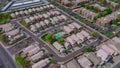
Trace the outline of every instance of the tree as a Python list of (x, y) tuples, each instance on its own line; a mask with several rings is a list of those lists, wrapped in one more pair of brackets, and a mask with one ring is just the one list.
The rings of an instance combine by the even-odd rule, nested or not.
[(99, 35), (97, 32), (92, 32), (91, 35), (96, 38), (100, 36)]
[(104, 10), (108, 13), (106, 14), (108, 14), (112, 13), (112, 9), (110, 8)]
[(51, 54), (50, 52), (46, 52), (45, 54), (48, 58), (49, 56), (50, 58)]
[(120, 21), (120, 14), (118, 15), (117, 16), (117, 20)]
[(53, 33), (49, 33), (45, 36), (45, 40), (52, 44), (56, 39), (55, 38), (55, 34)]
[(54, 64), (56, 63), (56, 60), (52, 58), (51, 60), (50, 58), (50, 62)]
[(89, 47), (88, 49), (87, 47), (87, 52), (92, 52), (93, 51), (93, 47)]
[(85, 4), (85, 8), (92, 10), (93, 8), (93, 7), (87, 4), (86, 6)]
[(63, 38), (56, 39), (59, 41), (57, 42), (63, 45), (64, 43), (64, 38)]
[(117, 20), (112, 20), (112, 24), (117, 25)]

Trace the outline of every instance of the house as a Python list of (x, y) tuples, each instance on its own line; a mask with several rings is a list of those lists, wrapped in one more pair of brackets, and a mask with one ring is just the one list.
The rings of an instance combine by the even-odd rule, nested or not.
[(41, 26), (41, 24), (39, 23), (37, 23), (35, 24), (36, 28), (40, 28)]
[(60, 68), (60, 65), (58, 64), (51, 64), (49, 68)]
[(65, 15), (61, 15), (61, 18), (63, 18), (63, 20), (67, 20), (67, 17)]
[(44, 8), (42, 7), (44, 6), (40, 7), (41, 12)]
[(19, 13), (21, 16), (25, 14), (24, 11), (20, 10), (22, 11), (19, 11)]
[(45, 18), (46, 18), (50, 17), (46, 14), (41, 15)]
[(98, 8), (102, 11), (103, 11), (107, 8), (101, 6), (98, 4), (93, 4), (92, 6), (96, 8)]
[(33, 10), (31, 11), (36, 12), (36, 9), (34, 8), (31, 9)]
[(84, 68), (91, 68), (92, 64), (86, 57), (83, 57), (78, 59), (78, 63), (80, 63), (80, 65)]
[(48, 25), (46, 26), (50, 26), (50, 24), (49, 20), (44, 20), (44, 24), (45, 23)]
[(73, 47), (76, 43), (72, 38), (68, 37), (66, 38), (66, 42), (70, 43)]
[(59, 21), (57, 17), (53, 17), (53, 21), (56, 23), (58, 23), (58, 21)]
[(47, 9), (47, 6), (45, 5), (42, 7), (45, 9)]
[(54, 16), (55, 14), (53, 10), (51, 10), (49, 11), (50, 15), (50, 16)]
[(36, 10), (38, 13), (40, 10), (40, 8), (37, 7)]
[(68, 33), (68, 34), (72, 32), (73, 30), (73, 29), (67, 26), (63, 26), (63, 28), (64, 32)]
[(39, 16), (35, 15), (34, 18), (35, 20), (39, 20), (40, 19)]
[(94, 20), (94, 19), (98, 14), (91, 11), (85, 8), (81, 7), (82, 8), (79, 8), (72, 11), (79, 12), (81, 12), (81, 15), (86, 18), (90, 20)]
[(23, 32), (22, 34), (19, 34), (13, 37), (13, 40), (21, 38), (23, 36), (24, 36)]
[(83, 27), (75, 22), (74, 22), (72, 23), (71, 23), (75, 28), (80, 29)]
[(32, 65), (32, 68), (42, 68), (46, 66), (46, 65), (50, 63), (49, 59), (47, 58), (45, 59), (44, 59)]
[(111, 59), (111, 55), (104, 50), (103, 49), (99, 49), (96, 53), (97, 57), (100, 57), (102, 61), (105, 61), (106, 62), (110, 60)]
[(8, 36), (14, 36), (18, 34), (19, 32), (19, 30), (17, 29), (4, 33)]
[(33, 12), (32, 9), (28, 9), (28, 12), (31, 13)]
[(27, 16), (29, 14), (28, 10), (24, 10), (24, 12)]
[(51, 4), (49, 5), (51, 8), (55, 8), (55, 6)]
[(111, 55), (114, 55), (116, 51), (107, 45), (102, 44), (104, 45), (100, 46), (102, 47), (100, 48), (104, 50)]
[(27, 24), (31, 22), (32, 21), (28, 18), (24, 19), (25, 23), (27, 23)]
[(120, 42), (120, 38), (116, 37), (112, 38), (112, 41), (110, 41), (114, 44), (108, 44), (108, 45), (119, 53), (120, 53), (120, 44), (119, 46)]
[(30, 44), (32, 45), (30, 45), (22, 50), (24, 51), (22, 52), (26, 53), (32, 49), (36, 47), (37, 46)]
[(16, 17), (17, 16), (20, 16), (19, 12), (15, 12)]
[(73, 59), (74, 60), (70, 60), (70, 61), (66, 63), (66, 67), (69, 68), (82, 68), (77, 62), (77, 61)]
[(95, 53), (91, 52), (89, 53), (86, 55), (85, 55), (88, 59), (92, 61), (95, 67), (96, 67), (100, 64), (101, 60), (101, 59), (96, 56)]
[(76, 44), (80, 44), (81, 42), (81, 40), (74, 34), (69, 37), (76, 42), (78, 43)]
[(83, 34), (79, 33), (77, 33), (76, 35), (80, 40), (81, 38), (82, 43), (84, 41), (85, 37)]
[(42, 28), (46, 28), (46, 24), (42, 21), (40, 21), (40, 26), (41, 24)]
[(16, 17), (15, 13), (11, 13), (10, 15), (13, 19), (14, 18)]
[(70, 24), (67, 25), (72, 29), (76, 28), (75, 27), (74, 25)]
[(41, 51), (39, 52), (34, 55), (30, 57), (29, 56), (29, 60), (33, 61), (31, 62), (36, 62), (37, 61), (43, 57), (44, 53), (45, 52)]
[(54, 18), (50, 18), (50, 20), (53, 26), (54, 25), (56, 24), (53, 19)]
[(30, 17), (28, 18), (32, 21), (30, 22), (34, 22), (35, 18), (34, 20), (34, 17)]
[(83, 29), (80, 33), (86, 37), (88, 38), (86, 39), (90, 39), (91, 37), (89, 33), (84, 30)]
[(49, 12), (46, 13), (50, 18), (51, 14), (50, 12)]
[(43, 16), (44, 15), (38, 14), (38, 17), (41, 19)]
[(59, 20), (60, 21), (64, 20), (63, 19), (61, 16), (57, 16), (57, 17)]
[(36, 47), (34, 48), (29, 51), (28, 50), (28, 55), (29, 57), (32, 56), (40, 51), (40, 48), (38, 47)]
[(63, 52), (65, 51), (64, 47), (60, 44), (58, 42), (54, 42), (53, 45), (58, 51)]
[(55, 6), (51, 4), (49, 5), (51, 8), (55, 8)]
[(3, 31), (6, 32), (7, 32), (13, 29), (14, 28), (11, 23), (5, 23), (7, 24), (0, 25), (0, 29), (1, 27)]
[(69, 50), (70, 49), (73, 47), (69, 44), (71, 43), (65, 42), (64, 44), (65, 48)]
[(59, 15), (62, 14), (58, 11), (54, 11), (55, 14)]
[(31, 31), (36, 32), (37, 30), (35, 25), (31, 25), (30, 28)]

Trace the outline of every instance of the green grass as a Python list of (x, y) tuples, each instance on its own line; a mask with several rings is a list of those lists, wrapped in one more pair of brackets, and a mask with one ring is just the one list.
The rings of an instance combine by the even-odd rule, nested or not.
[(92, 52), (93, 51), (93, 47), (89, 47), (88, 49), (87, 47), (87, 52)]
[(42, 40), (46, 41), (45, 37), (49, 34), (47, 33), (41, 36)]
[(55, 32), (51, 33), (47, 33), (41, 36), (41, 39), (51, 44), (56, 41), (58, 41), (58, 43), (63, 44), (64, 44), (64, 38), (63, 37), (56, 39), (55, 34), (57, 33)]
[(27, 28), (31, 27), (30, 26), (30, 25), (26, 23), (23, 19), (22, 17), (19, 21), (21, 24)]
[(0, 35), (0, 41), (5, 42), (6, 40), (6, 36), (1, 34)]
[(2, 13), (1, 11), (0, 16), (0, 24), (4, 24), (10, 21), (11, 17), (10, 18), (10, 13), (6, 12), (7, 13)]
[(56, 62), (56, 60), (52, 58), (51, 60), (50, 58), (50, 63), (55, 64)]
[(28, 67), (29, 62), (27, 60), (20, 56), (16, 56), (15, 59), (18, 65), (19, 66), (24, 68)]
[(110, 32), (112, 33), (107, 33), (106, 36), (109, 37), (113, 37), (114, 35), (114, 33)]

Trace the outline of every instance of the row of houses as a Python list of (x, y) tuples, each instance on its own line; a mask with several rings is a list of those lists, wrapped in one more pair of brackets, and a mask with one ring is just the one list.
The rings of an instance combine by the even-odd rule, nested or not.
[(25, 58), (27, 60), (32, 64), (31, 67), (32, 68), (42, 68), (48, 65), (50, 62), (49, 58), (45, 58), (45, 54), (44, 50), (42, 50), (38, 45), (40, 44), (36, 43), (34, 43), (30, 45), (22, 50), (21, 57)]
[(76, 33), (78, 34), (73, 34), (65, 39), (66, 41), (66, 42), (71, 43), (69, 44), (73, 46), (73, 47), (77, 44), (79, 44), (85, 41), (85, 39), (90, 39), (91, 37), (89, 33), (84, 30), (81, 30), (83, 31)]
[(24, 19), (26, 23), (29, 23), (41, 20), (42, 18), (46, 18), (45, 19), (52, 17), (51, 16), (53, 17), (61, 14), (59, 11), (55, 10), (49, 10), (51, 11), (47, 11), (47, 13), (43, 14), (39, 14), (35, 15), (32, 17), (28, 17)]
[[(65, 21), (68, 19), (65, 15), (58, 15), (60, 16), (56, 16), (49, 19), (45, 19), (44, 21), (41, 21), (38, 23), (31, 25), (30, 28), (31, 31), (36, 32), (38, 30), (36, 29), (41, 29), (42, 30), (47, 28), (53, 25), (53, 26), (59, 24), (63, 23)], [(62, 23), (60, 23), (60, 22), (61, 22)]]
[(106, 0), (106, 2), (113, 6), (114, 7), (120, 6), (119, 5), (119, 3), (116, 3), (110, 0)]
[[(103, 44), (100, 49), (96, 52), (97, 57), (100, 57), (103, 62), (108, 62), (112, 57), (113, 56), (117, 55), (119, 53), (110, 46), (111, 44), (105, 45)], [(112, 45), (112, 46), (113, 46), (114, 45)]]
[(55, 8), (51, 3), (50, 5), (46, 5), (38, 7), (28, 9), (17, 11), (13, 13), (11, 13), (11, 17), (14, 18), (21, 16), (27, 15), (31, 13), (37, 12), (47, 9), (51, 9)]
[(99, 64), (100, 66), (101, 60), (99, 57), (98, 58), (94, 52), (89, 52), (91, 53), (85, 53), (84, 55), (77, 58), (78, 63), (84, 68), (98, 68)]
[(6, 24), (0, 25), (1, 33), (7, 37), (7, 40), (9, 40), (8, 44), (12, 44), (16, 39), (20, 39), (20, 38), (25, 36), (25, 33), (21, 30), (19, 29), (21, 28), (15, 28), (15, 25), (11, 24), (12, 23), (8, 23)]
[(104, 25), (109, 23), (113, 20), (117, 18), (117, 17), (120, 13), (120, 10), (116, 11), (110, 14), (105, 17), (99, 18), (97, 20), (97, 24), (100, 26), (104, 26)]
[(98, 16), (98, 13), (93, 12), (83, 7), (75, 9), (72, 11), (75, 12), (82, 14), (80, 15), (88, 19), (89, 20), (94, 20), (95, 17)]
[(108, 45), (104, 44), (102, 44), (99, 50), (95, 52), (85, 53), (81, 58), (80, 56), (77, 60), (79, 64), (80, 62), (80, 65), (84, 68), (93, 68), (91, 67), (97, 68), (97, 67), (102, 65), (103, 63), (110, 62), (108, 61), (112, 59), (112, 56), (114, 56), (118, 54), (118, 52)]
[(76, 5), (80, 3), (81, 2), (87, 2), (91, 0), (71, 0), (73, 1), (65, 0), (61, 0), (61, 4), (64, 4), (65, 5), (69, 3), (75, 3)]
[(92, 6), (101, 10), (102, 11), (104, 11), (106, 8), (98, 4), (92, 4)]
[[(89, 32), (88, 32), (85, 30), (81, 29), (82, 28), (82, 26), (74, 22), (67, 25), (68, 26), (63, 26), (63, 31), (56, 34), (59, 34), (63, 36), (67, 34), (71, 34), (65, 38), (64, 41), (65, 41), (63, 45), (59, 43), (56, 41), (53, 43), (53, 46), (60, 52), (64, 52), (66, 48), (68, 50), (69, 50), (73, 48), (74, 47), (76, 47), (76, 45), (79, 45), (86, 40), (90, 40), (92, 37)], [(76, 27), (78, 31), (78, 33), (76, 33), (76, 34), (72, 32)], [(79, 31), (80, 28), (81, 30)]]
[(73, 22), (69, 24), (68, 25), (63, 27), (64, 32), (68, 34), (72, 32), (76, 27), (78, 30), (82, 28), (83, 27), (75, 22)]

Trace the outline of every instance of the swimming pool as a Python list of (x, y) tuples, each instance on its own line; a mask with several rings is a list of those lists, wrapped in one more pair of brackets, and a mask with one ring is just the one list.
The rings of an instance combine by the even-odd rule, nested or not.
[(55, 35), (56, 39), (58, 39), (62, 37), (62, 34), (59, 34), (59, 33)]

